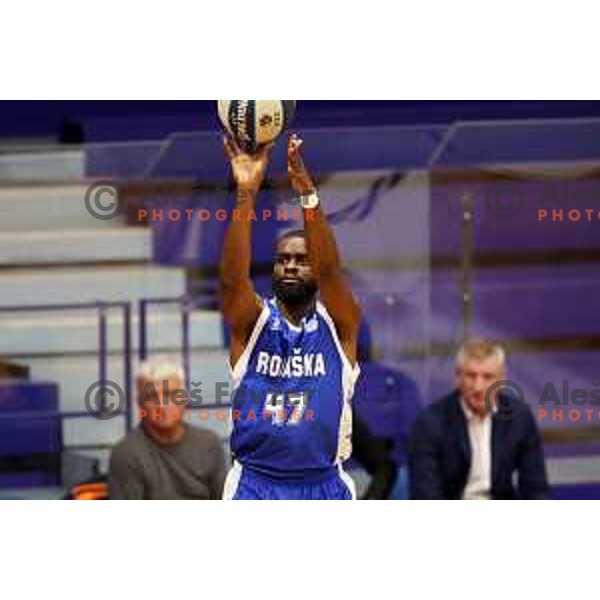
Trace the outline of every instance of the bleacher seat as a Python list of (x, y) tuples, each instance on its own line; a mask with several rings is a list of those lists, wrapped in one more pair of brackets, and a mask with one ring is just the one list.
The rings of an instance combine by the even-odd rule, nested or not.
[(56, 485), (60, 485), (62, 442), (62, 432), (60, 416), (58, 409), (58, 386), (52, 383), (17, 380), (5, 380), (0, 383), (0, 487), (26, 487)]

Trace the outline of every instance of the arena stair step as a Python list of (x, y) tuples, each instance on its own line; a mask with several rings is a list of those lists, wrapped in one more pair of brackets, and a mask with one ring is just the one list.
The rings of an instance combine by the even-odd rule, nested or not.
[[(68, 311), (0, 314), (0, 354), (7, 357), (58, 356), (78, 354), (93, 354), (98, 352), (99, 344), (99, 321), (96, 309), (87, 309), (83, 311)], [(182, 333), (181, 314), (176, 310), (162, 307), (159, 311), (151, 310), (147, 317), (147, 347), (154, 350), (170, 350), (182, 347)], [(192, 348), (223, 348), (222, 316), (217, 311), (193, 311), (190, 315), (189, 341)], [(124, 348), (123, 339), (124, 327), (122, 310), (112, 309), (107, 312), (107, 347), (113, 352), (122, 352)], [(139, 317), (135, 312), (132, 317), (132, 350), (136, 353), (139, 346)]]
[[(37, 230), (41, 231), (54, 230), (63, 231), (73, 229), (112, 229), (125, 226), (125, 222), (118, 215), (111, 219), (99, 219), (95, 215), (105, 216), (109, 207), (117, 200), (111, 195), (114, 191), (103, 193), (99, 196), (90, 195), (90, 199), (96, 197), (100, 206), (95, 213), (90, 211), (85, 202), (86, 193), (92, 184), (79, 183), (56, 185), (32, 185), (0, 187), (0, 209), (2, 216), (0, 223), (0, 232), (27, 231)], [(89, 206), (95, 207), (94, 201), (90, 200)], [(100, 209), (106, 206), (106, 210)]]
[(37, 181), (44, 182), (81, 180), (85, 172), (85, 152), (81, 149), (72, 149), (66, 150), (61, 148), (57, 150), (25, 151), (8, 153), (0, 155), (0, 182), (9, 182), (13, 183)]
[(137, 302), (140, 298), (177, 297), (184, 295), (186, 290), (185, 275), (183, 269), (143, 265), (127, 265), (125, 266), (111, 266), (69, 267), (50, 269), (24, 269), (0, 273), (0, 290), (1, 306), (26, 306), (48, 304), (125, 301)]
[(0, 233), (0, 267), (55, 265), (90, 263), (150, 261), (152, 253), (151, 231), (142, 228), (97, 230), (81, 229), (62, 231), (24, 231)]

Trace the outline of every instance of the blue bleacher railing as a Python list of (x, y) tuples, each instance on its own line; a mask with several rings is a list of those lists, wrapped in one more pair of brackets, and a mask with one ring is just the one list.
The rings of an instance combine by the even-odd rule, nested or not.
[[(106, 381), (108, 374), (108, 333), (107, 312), (112, 309), (120, 309), (123, 316), (123, 350), (124, 384), (125, 405), (123, 411), (125, 419), (125, 426), (127, 431), (131, 430), (132, 420), (131, 410), (132, 392), (132, 367), (131, 356), (132, 352), (131, 335), (131, 302), (121, 301), (117, 302), (73, 303), (45, 305), (0, 306), (0, 313), (8, 314), (12, 313), (43, 312), (52, 313), (58, 311), (74, 311), (96, 309), (98, 316), (98, 375), (99, 381)], [(62, 419), (89, 418), (93, 416), (87, 410), (62, 412), (56, 417)]]
[(182, 297), (146, 298), (142, 298), (139, 302), (139, 339), (138, 354), (140, 361), (147, 359), (149, 354), (148, 333), (147, 335), (148, 323), (148, 309), (153, 305), (178, 305), (181, 317), (181, 350), (185, 382), (188, 386), (190, 382), (191, 367), (190, 318), (194, 306), (192, 297), (187, 296)]

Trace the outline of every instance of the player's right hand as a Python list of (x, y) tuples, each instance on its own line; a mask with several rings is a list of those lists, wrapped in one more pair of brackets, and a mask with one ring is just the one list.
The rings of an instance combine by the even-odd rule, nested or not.
[(231, 163), (232, 173), (239, 190), (245, 192), (255, 195), (261, 187), (269, 161), (270, 156), (270, 152), (274, 144), (272, 143), (262, 147), (254, 154), (245, 153), (230, 135), (225, 135), (224, 142), (225, 151)]

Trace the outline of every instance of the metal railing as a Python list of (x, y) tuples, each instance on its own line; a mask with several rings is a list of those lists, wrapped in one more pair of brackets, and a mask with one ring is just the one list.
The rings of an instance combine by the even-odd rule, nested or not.
[(145, 360), (148, 356), (149, 351), (148, 336), (148, 308), (153, 305), (178, 305), (180, 310), (181, 320), (181, 350), (185, 382), (187, 386), (190, 381), (191, 365), (190, 316), (194, 306), (193, 299), (188, 296), (181, 296), (183, 297), (143, 298), (139, 300), (139, 322), (138, 326), (139, 338), (138, 354), (140, 361)]
[[(75, 311), (96, 309), (98, 317), (98, 381), (103, 382), (107, 381), (108, 375), (108, 327), (107, 312), (112, 309), (121, 309), (123, 318), (123, 355), (125, 404), (124, 408), (125, 426), (127, 432), (131, 429), (132, 371), (131, 314), (131, 303), (127, 301), (115, 301), (111, 302), (93, 302), (43, 305), (0, 306), (0, 314), (35, 312), (40, 313), (46, 312), (51, 313), (59, 311)], [(57, 418), (64, 419), (84, 418), (92, 416), (87, 410), (58, 412)]]

